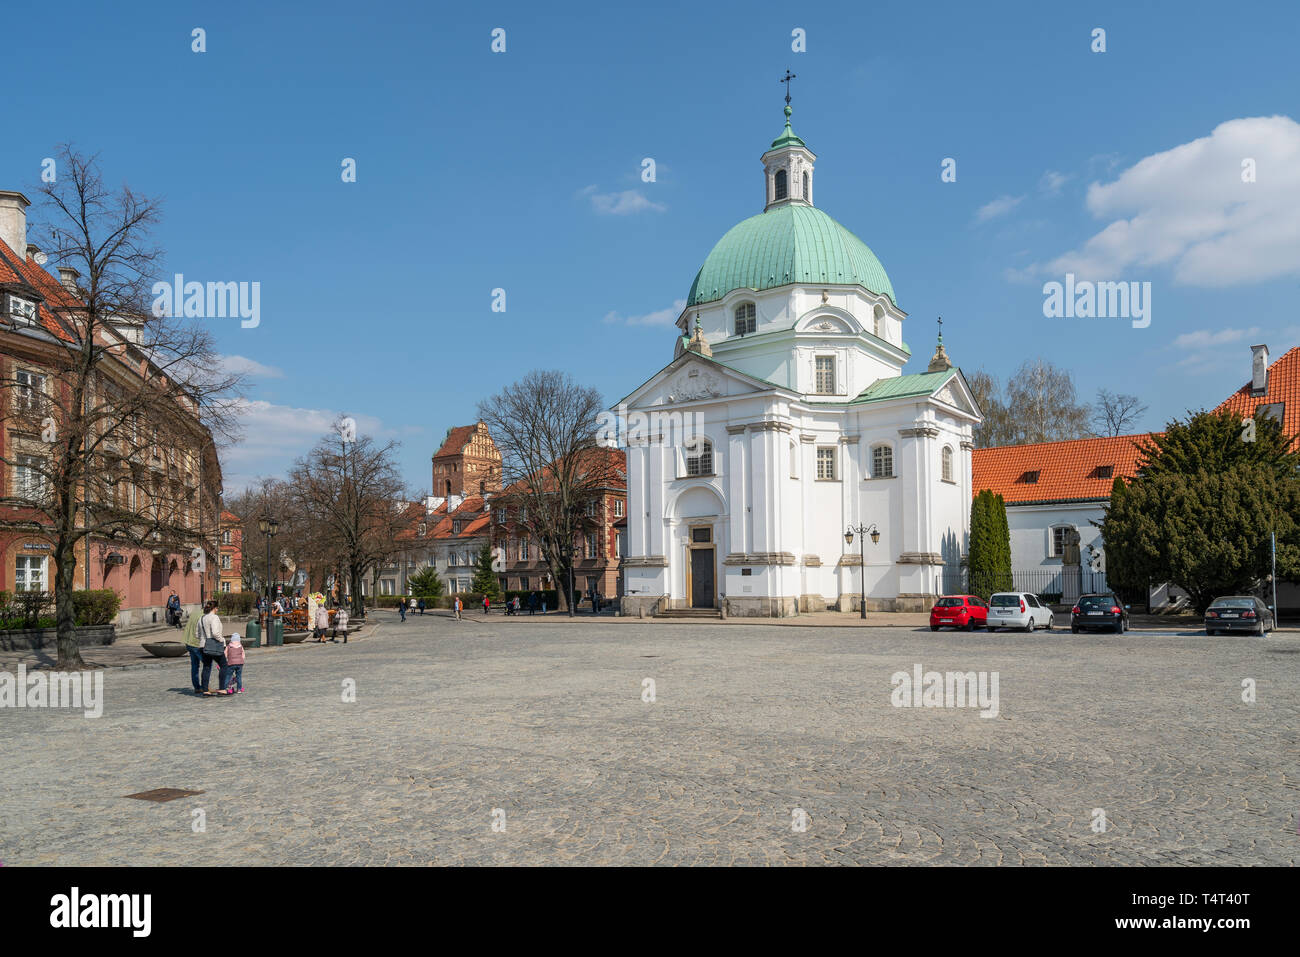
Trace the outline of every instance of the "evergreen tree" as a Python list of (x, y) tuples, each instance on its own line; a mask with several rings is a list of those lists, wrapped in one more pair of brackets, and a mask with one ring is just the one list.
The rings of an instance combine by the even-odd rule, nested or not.
[(1280, 578), (1300, 575), (1300, 458), (1290, 447), (1278, 423), (1262, 415), (1253, 421), (1253, 436), (1237, 414), (1198, 413), (1185, 422), (1171, 422), (1165, 434), (1143, 445), (1145, 460), (1137, 478), (1128, 483), (1117, 481), (1101, 524), (1109, 581), (1124, 594), (1141, 593), (1151, 584), (1170, 582), (1187, 592), (1199, 613), (1218, 595), (1256, 591), (1270, 570), (1270, 533), (1277, 534), (1277, 570)]
[(979, 492), (971, 504), (970, 541), (968, 549), (968, 588), (971, 593), (986, 598), (995, 590), (995, 571), (1000, 561), (998, 542), (998, 523), (995, 511), (996, 501), (994, 493), (987, 489)]
[(993, 519), (990, 524), (996, 535), (996, 562), (993, 569), (993, 591), (1006, 591), (1013, 590), (1014, 586), (1011, 565), (1011, 553), (1009, 527), (1009, 521), (1003, 496), (999, 493), (993, 496), (989, 506)]
[(433, 566), (426, 566), (407, 578), (407, 584), (410, 595), (419, 598), (439, 598), (444, 594), (445, 586), (443, 581)]
[(501, 596), (500, 588), (496, 573), (492, 567), (492, 556), (490, 547), (485, 544), (479, 554), (471, 586), (471, 592), (476, 595), (484, 595), (493, 600), (500, 600)]

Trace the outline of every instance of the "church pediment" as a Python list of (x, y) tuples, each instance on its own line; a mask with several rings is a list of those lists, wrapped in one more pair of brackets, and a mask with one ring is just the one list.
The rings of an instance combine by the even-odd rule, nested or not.
[(683, 355), (622, 401), (628, 406), (643, 407), (667, 405), (761, 393), (779, 388), (774, 384), (763, 381), (694, 355)]

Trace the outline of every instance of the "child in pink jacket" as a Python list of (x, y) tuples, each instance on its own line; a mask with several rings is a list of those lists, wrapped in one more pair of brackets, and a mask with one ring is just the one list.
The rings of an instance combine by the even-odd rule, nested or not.
[(225, 655), (228, 672), (227, 677), (226, 694), (244, 693), (244, 688), (242, 681), (242, 670), (245, 660), (245, 650), (242, 644), (240, 635), (233, 633), (227, 645)]

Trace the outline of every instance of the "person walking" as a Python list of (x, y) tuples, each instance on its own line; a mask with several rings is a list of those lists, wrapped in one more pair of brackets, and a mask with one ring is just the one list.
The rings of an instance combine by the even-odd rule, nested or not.
[(536, 591), (530, 593), (528, 600), (528, 604), (530, 616), (535, 615), (538, 605), (538, 597)]
[(321, 604), (317, 610), (316, 619), (314, 623), (316, 640), (323, 643), (326, 640), (324, 636), (329, 627), (329, 612), (325, 605)]
[(226, 648), (226, 664), (227, 672), (225, 682), (225, 691), (227, 695), (244, 692), (244, 687), (242, 683), (242, 669), (245, 662), (245, 651), (241, 641), (241, 636), (236, 633), (231, 636)]
[(200, 683), (200, 668), (202, 661), (202, 649), (203, 641), (200, 632), (200, 624), (201, 616), (197, 614), (191, 614), (184, 626), (183, 641), (189, 655), (191, 666), (191, 680), (195, 695), (201, 694), (203, 689)]
[(224, 691), (227, 678), (225, 654), (225, 642), (220, 618), (216, 611), (217, 602), (210, 600), (204, 605), (205, 613), (200, 623), (200, 629), (203, 640), (202, 651), (203, 665), (200, 678), (201, 692), (204, 696), (212, 694), (208, 689), (212, 664), (218, 663), (219, 692)]
[(489, 614), (490, 610), (490, 600), (488, 596), (484, 595), (483, 601), (484, 613), (485, 615)]
[(417, 604), (418, 611), (421, 616), (425, 614), (426, 603), (424, 597), (419, 597)]
[(336, 641), (339, 634), (343, 635), (343, 643), (347, 644), (348, 638), (347, 632), (348, 628), (348, 614), (345, 606), (341, 606), (336, 613), (335, 628), (335, 635), (330, 641)]
[(457, 595), (454, 600), (454, 610), (455, 620), (461, 621), (462, 601), (459, 595)]
[(404, 599), (399, 599), (398, 606), (398, 610), (400, 615), (400, 619), (403, 623), (406, 619), (406, 603)]
[(182, 627), (181, 616), (181, 605), (180, 600), (173, 590), (166, 601), (166, 616), (168, 624), (178, 629)]

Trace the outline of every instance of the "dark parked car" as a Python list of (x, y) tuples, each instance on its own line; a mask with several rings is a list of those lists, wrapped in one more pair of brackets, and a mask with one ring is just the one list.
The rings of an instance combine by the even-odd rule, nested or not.
[(1107, 593), (1082, 595), (1071, 609), (1071, 631), (1076, 634), (1082, 630), (1103, 630), (1122, 633), (1129, 629), (1129, 607), (1121, 603), (1115, 595)]
[(1228, 596), (1215, 599), (1207, 609), (1204, 616), (1206, 633), (1210, 635), (1233, 632), (1245, 632), (1261, 636), (1275, 628), (1275, 615), (1259, 598), (1248, 596)]
[(930, 614), (930, 631), (936, 631), (943, 626), (962, 628), (968, 631), (978, 627), (987, 627), (988, 606), (979, 598), (972, 595), (942, 596), (936, 603)]

